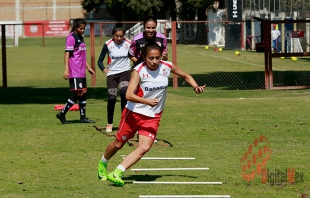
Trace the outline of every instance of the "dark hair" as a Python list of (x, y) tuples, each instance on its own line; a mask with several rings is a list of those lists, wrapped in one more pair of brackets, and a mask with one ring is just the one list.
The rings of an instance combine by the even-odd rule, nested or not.
[(122, 23), (121, 22), (117, 22), (113, 28), (112, 31), (112, 35), (113, 35), (118, 31), (123, 31), (124, 35), (125, 33), (125, 28), (124, 28)]
[(139, 58), (135, 63), (134, 66), (138, 65), (139, 63), (143, 62), (143, 61), (146, 56), (148, 51), (155, 49), (159, 50), (161, 56), (163, 51), (162, 48), (155, 42), (150, 42), (146, 44), (142, 47), (141, 52), (141, 54)]
[(85, 24), (86, 26), (87, 23), (85, 19), (81, 18), (77, 18), (75, 19), (74, 19), (72, 27), (71, 32), (75, 31), (76, 29), (80, 27), (81, 24)]
[(154, 21), (156, 24), (157, 26), (157, 19), (152, 15), (150, 15), (146, 17), (143, 23), (143, 26), (145, 26), (145, 24), (149, 21)]

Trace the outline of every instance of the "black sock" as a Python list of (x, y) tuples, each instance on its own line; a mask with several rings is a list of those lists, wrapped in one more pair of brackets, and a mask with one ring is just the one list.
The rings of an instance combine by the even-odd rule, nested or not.
[(116, 101), (116, 96), (111, 94), (109, 94), (108, 97), (107, 111), (108, 115), (108, 124), (113, 124), (114, 113)]
[(72, 95), (68, 100), (61, 112), (61, 114), (64, 114), (65, 115), (68, 111), (76, 102), (78, 98), (78, 96), (76, 93)]
[(79, 97), (79, 102), (80, 118), (81, 120), (86, 118), (86, 93), (83, 94), (83, 95)]
[(126, 96), (127, 86), (120, 89), (121, 104), (121, 110), (122, 112), (125, 107), (127, 103)]

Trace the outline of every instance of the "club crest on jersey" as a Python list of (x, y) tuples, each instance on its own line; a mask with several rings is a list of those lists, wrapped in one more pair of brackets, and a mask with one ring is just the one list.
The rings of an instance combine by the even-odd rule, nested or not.
[(143, 79), (144, 78), (148, 78), (149, 76), (148, 72), (147, 74), (142, 74)]
[(129, 48), (128, 44), (125, 44), (124, 47), (126, 49), (128, 49)]
[(79, 87), (82, 88), (82, 83), (79, 83)]
[(167, 72), (165, 68), (163, 70), (163, 75), (165, 75), (166, 77), (167, 73)]

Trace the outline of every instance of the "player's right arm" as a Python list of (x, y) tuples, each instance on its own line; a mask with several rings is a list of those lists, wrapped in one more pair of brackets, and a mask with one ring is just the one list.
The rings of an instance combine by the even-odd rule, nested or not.
[(65, 52), (64, 57), (65, 70), (64, 73), (63, 77), (66, 81), (69, 77), (69, 60), (70, 52)]
[(126, 92), (126, 99), (129, 101), (136, 103), (140, 103), (148, 105), (153, 107), (154, 106), (158, 104), (158, 100), (157, 98), (147, 99), (141, 97), (137, 95), (136, 94), (136, 90), (139, 85), (140, 79), (140, 77), (137, 71), (133, 69), (131, 78)]
[(105, 68), (103, 62), (105, 57), (108, 52), (108, 48), (106, 44), (106, 42), (103, 47), (97, 62), (97, 64), (101, 71), (106, 74), (107, 72), (107, 68)]
[(75, 40), (71, 33), (67, 38), (66, 41), (66, 45), (64, 57), (64, 63), (65, 69), (63, 77), (66, 81), (68, 79), (70, 74), (69, 73), (69, 62), (70, 54), (74, 52)]

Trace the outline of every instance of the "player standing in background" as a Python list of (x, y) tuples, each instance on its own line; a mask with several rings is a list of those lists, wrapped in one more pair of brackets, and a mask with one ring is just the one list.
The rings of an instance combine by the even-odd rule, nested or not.
[(150, 16), (146, 17), (143, 23), (144, 31), (139, 34), (133, 38), (128, 54), (128, 56), (135, 66), (144, 60), (140, 57), (142, 47), (146, 44), (150, 42), (156, 42), (162, 49), (163, 54), (162, 59), (163, 60), (168, 60), (168, 52), (167, 41), (166, 37), (162, 34), (156, 31), (157, 23), (157, 19), (153, 16)]
[[(128, 102), (123, 112), (118, 131), (116, 135), (116, 139), (108, 145), (98, 165), (98, 180), (108, 180), (118, 186), (123, 186), (124, 182), (121, 177), (125, 171), (140, 160), (151, 148), (156, 137), (158, 127), (163, 112), (166, 99), (166, 93), (168, 85), (168, 79), (171, 72), (181, 77), (194, 88), (195, 93), (199, 94), (204, 91), (205, 85), (199, 87), (192, 76), (186, 73), (175, 65), (170, 62), (161, 60), (162, 56), (162, 48), (156, 43), (148, 43), (142, 48), (141, 55), (144, 61), (135, 67), (132, 72), (132, 76), (126, 93), (126, 97)], [(137, 148), (126, 156), (124, 160), (117, 167), (113, 172), (107, 174), (107, 163), (124, 145), (129, 139), (133, 138), (137, 131), (138, 132), (139, 138)]]
[(78, 18), (73, 21), (72, 29), (66, 40), (66, 46), (65, 53), (64, 57), (65, 69), (63, 77), (65, 80), (69, 80), (70, 91), (75, 92), (67, 101), (64, 107), (60, 113), (56, 114), (56, 118), (58, 118), (62, 124), (66, 124), (66, 118), (65, 116), (69, 109), (78, 101), (80, 113), (80, 123), (93, 123), (96, 121), (90, 120), (86, 117), (86, 95), (87, 91), (86, 74), (86, 68), (93, 77), (95, 73), (91, 68), (87, 62), (86, 57), (87, 59), (86, 46), (84, 40), (82, 36), (85, 30), (86, 22), (83, 18)]
[(278, 48), (278, 47), (280, 32), (277, 28), (277, 25), (275, 24), (273, 24), (273, 28), (271, 32), (272, 46), (272, 51), (276, 53), (280, 51)]
[[(120, 90), (121, 104), (121, 110), (122, 112), (127, 102), (125, 95), (129, 82), (131, 75), (131, 67), (130, 60), (127, 56), (131, 41), (125, 38), (125, 30), (122, 23), (118, 23), (113, 27), (112, 32), (113, 38), (106, 41), (103, 47), (97, 63), (100, 69), (103, 73), (107, 75), (108, 98), (107, 109), (107, 121), (106, 132), (112, 132), (114, 112), (117, 96), (118, 86)], [(106, 55), (108, 53), (107, 67), (104, 67), (103, 61)]]

